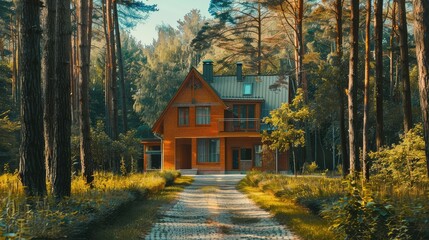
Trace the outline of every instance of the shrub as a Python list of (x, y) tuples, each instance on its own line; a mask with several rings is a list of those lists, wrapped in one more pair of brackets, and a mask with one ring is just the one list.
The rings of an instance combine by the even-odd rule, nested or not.
[(303, 168), (303, 172), (307, 174), (311, 174), (315, 173), (318, 168), (318, 166), (315, 161), (314, 161), (309, 164), (310, 163), (305, 162)]
[(369, 155), (373, 163), (370, 170), (371, 176), (371, 180), (380, 184), (381, 185), (398, 186), (402, 185), (411, 186), (418, 184), (427, 183), (427, 174), (425, 154), (425, 145), (423, 135), (422, 125), (418, 124), (406, 134), (401, 137), (401, 142), (397, 145), (392, 145), (391, 147), (385, 148), (377, 152), (371, 152)]

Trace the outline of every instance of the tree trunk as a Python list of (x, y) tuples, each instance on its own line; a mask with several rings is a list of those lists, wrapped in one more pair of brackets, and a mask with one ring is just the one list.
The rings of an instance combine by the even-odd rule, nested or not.
[(344, 90), (345, 88), (343, 80), (348, 81), (345, 79), (343, 79), (343, 63), (342, 59), (343, 55), (343, 23), (342, 19), (343, 13), (343, 0), (336, 0), (335, 4), (336, 24), (336, 51), (338, 59), (339, 77), (338, 91), (340, 104), (339, 105), (339, 124), (340, 132), (341, 150), (341, 154), (343, 161), (343, 175), (344, 177), (348, 174), (349, 166), (347, 159), (348, 159), (347, 154), (347, 144), (346, 129), (344, 119), (345, 114), (344, 101)]
[(425, 151), (427, 167), (427, 173), (429, 178), (429, 39), (427, 35), (429, 31), (429, 2), (426, 0), (413, 0), (414, 11), (413, 9), (415, 19), (414, 22), (414, 28), (416, 47), (416, 51), (419, 77), (418, 78), (420, 97), (420, 101), (421, 109), (423, 117), (424, 135), (425, 143)]
[(375, 53), (375, 83), (376, 105), (376, 145), (378, 151), (384, 145), (384, 133), (383, 129), (384, 125), (383, 116), (383, 51), (382, 47), (383, 33), (383, 0), (376, 0), (374, 9), (375, 15), (374, 29)]
[(397, 7), (396, 1), (394, 1), (391, 15), (392, 17), (392, 27), (391, 29), (389, 42), (390, 44), (389, 63), (389, 70), (390, 74), (389, 75), (390, 87), (389, 89), (390, 95), (392, 98), (395, 94), (394, 69), (395, 49), (396, 47), (395, 42), (395, 38), (396, 32), (395, 34), (396, 22), (396, 5)]
[(108, 36), (110, 48), (110, 57), (109, 55), (111, 78), (110, 87), (112, 106), (111, 118), (112, 138), (113, 140), (117, 140), (118, 136), (118, 127), (117, 129), (118, 124), (117, 93), (116, 94), (117, 86), (116, 58), (115, 41), (114, 28), (112, 14), (113, 0), (106, 0), (106, 10), (107, 24)]
[(85, 179), (87, 184), (91, 184), (93, 181), (93, 163), (91, 149), (90, 123), (89, 108), (88, 86), (89, 84), (89, 57), (90, 49), (88, 35), (88, 20), (90, 16), (88, 10), (88, 0), (80, 0), (78, 6), (79, 17), (78, 32), (80, 40), (80, 49), (79, 60), (80, 64), (79, 79), (80, 117), (80, 151), (82, 174)]
[(42, 66), (42, 78), (43, 94), (44, 102), (43, 100), (44, 110), (43, 114), (45, 147), (45, 157), (46, 179), (52, 183), (53, 183), (52, 174), (53, 171), (52, 166), (54, 131), (55, 100), (57, 79), (55, 74), (56, 68), (56, 23), (56, 0), (46, 0), (44, 3), (45, 6), (42, 11), (43, 20), (42, 20), (44, 32), (43, 31), (44, 39)]
[(41, 84), (41, 67), (40, 36), (41, 32), (40, 25), (40, 1), (23, 1), (20, 17), (20, 45), (21, 49), (20, 64), (19, 68), (22, 86), (21, 93), (21, 135), (20, 158), (19, 175), (27, 196), (42, 196), (46, 195), (46, 176), (44, 160), (43, 116), (43, 112)]
[(369, 90), (370, 68), (370, 36), (371, 14), (371, 0), (367, 0), (366, 26), (365, 31), (366, 35), (365, 36), (365, 68), (364, 91), (364, 95), (363, 118), (363, 140), (362, 159), (362, 163), (363, 181), (369, 181), (369, 167), (367, 155), (367, 149), (368, 145), (367, 141), (368, 135), (368, 126), (367, 122), (369, 110), (369, 105), (368, 101), (369, 97)]
[(57, 37), (56, 46), (56, 74), (57, 78), (55, 104), (54, 136), (52, 170), (53, 195), (57, 198), (62, 198), (71, 195), (71, 119), (70, 98), (70, 63), (71, 39), (70, 0), (56, 0), (57, 9), (57, 14), (56, 21), (57, 25), (56, 32)]
[(258, 66), (257, 75), (260, 75), (262, 70), (262, 27), (261, 10), (261, 4), (262, 3), (258, 2), (258, 28), (257, 26), (258, 32), (257, 30), (258, 36), (258, 60), (257, 62)]
[(104, 85), (105, 91), (105, 117), (106, 125), (105, 123), (106, 132), (110, 137), (112, 136), (111, 127), (111, 113), (111, 107), (110, 86), (111, 79), (110, 62), (110, 45), (108, 32), (107, 27), (107, 21), (106, 0), (102, 1), (103, 23), (103, 27), (106, 45), (105, 48), (106, 48), (105, 59), (105, 81)]
[(350, 166), (350, 175), (355, 176), (356, 167), (357, 163), (357, 154), (355, 142), (355, 126), (354, 117), (356, 114), (355, 104), (356, 100), (356, 95), (357, 91), (355, 85), (357, 83), (358, 73), (358, 43), (359, 21), (359, 0), (351, 0), (351, 19), (350, 42), (351, 48), (350, 53), (350, 57), (348, 95), (348, 103), (349, 125), (349, 142), (350, 154), (349, 158)]
[(114, 1), (113, 9), (116, 37), (116, 44), (117, 48), (119, 76), (121, 88), (122, 107), (122, 111), (123, 131), (124, 133), (128, 131), (127, 116), (127, 108), (126, 104), (127, 102), (125, 85), (124, 68), (123, 60), (122, 55), (122, 51), (120, 35), (120, 31), (117, 6), (117, 1)]
[(408, 34), (406, 14), (405, 0), (397, 0), (398, 4), (399, 20), (398, 28), (399, 26), (399, 38), (400, 60), (401, 69), (402, 89), (402, 100), (404, 117), (403, 122), (404, 120), (404, 133), (408, 132), (412, 127), (412, 120), (411, 97), (410, 85), (409, 64), (408, 41)]

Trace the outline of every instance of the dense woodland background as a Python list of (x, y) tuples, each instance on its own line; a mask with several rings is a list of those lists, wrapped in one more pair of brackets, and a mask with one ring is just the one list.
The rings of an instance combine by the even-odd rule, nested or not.
[[(56, 174), (51, 165), (58, 161), (71, 162), (77, 171), (80, 164), (90, 183), (93, 169), (120, 171), (120, 159), (124, 160), (129, 169), (141, 160), (136, 138), (150, 137), (150, 128), (191, 67), (199, 67), (202, 59), (214, 59), (216, 74), (234, 74), (236, 61), (243, 61), (245, 74), (287, 74), (291, 76), (292, 94), (299, 88), (303, 88), (305, 100), (312, 112), (310, 120), (305, 123), (305, 148), (299, 148), (299, 165), (315, 161), (320, 168), (334, 170), (342, 164), (344, 173), (361, 169), (360, 161), (366, 159), (367, 153), (399, 142), (400, 136), (422, 121), (418, 83), (419, 71), (417, 65), (413, 7), (410, 1), (401, 0), (360, 3), (344, 1), (291, 0), (287, 1), (211, 1), (209, 10), (213, 18), (205, 20), (196, 9), (185, 15), (176, 28), (166, 25), (158, 26), (158, 38), (149, 45), (142, 46), (127, 32), (158, 8), (138, 1), (43, 1), (39, 4), (4, 0), (0, 2), (2, 26), (0, 30), (1, 65), (1, 117), (1, 160), (15, 170), (18, 166), (18, 155), (25, 162), (25, 153), (18, 154), (19, 142), (36, 143), (45, 150), (29, 162), (40, 162), (43, 154), (48, 176)], [(52, 160), (56, 147), (56, 134), (71, 136), (72, 150), (62, 159)], [(25, 139), (30, 130), (41, 131), (35, 139)], [(129, 142), (133, 137), (135, 150), (127, 151)], [(44, 125), (31, 129), (26, 125), (35, 123)], [(67, 144), (71, 140), (63, 139), (60, 145)], [(18, 135), (19, 124), (24, 134)], [(28, 100), (36, 107), (27, 106)], [(71, 99), (62, 98), (70, 93)]]
[[(424, 237), (425, 231), (418, 227), (427, 220), (427, 197), (429, 158), (429, 111), (428, 107), (429, 75), (429, 3), (425, 0), (347, 0), (212, 0), (208, 9), (212, 17), (206, 20), (197, 9), (179, 19), (177, 28), (162, 24), (158, 26), (158, 38), (148, 45), (142, 45), (128, 32), (158, 7), (133, 0), (64, 0), (22, 1), (0, 0), (0, 162), (5, 173), (19, 170), (18, 175), (27, 196), (44, 196), (49, 193), (59, 199), (70, 195), (72, 175), (81, 175), (90, 187), (94, 180), (94, 171), (111, 171), (117, 174), (135, 173), (142, 169), (140, 138), (151, 137), (150, 128), (178, 87), (191, 67), (200, 69), (203, 58), (215, 60), (215, 74), (235, 74), (235, 62), (243, 62), (245, 74), (290, 74), (291, 96), (299, 95), (300, 105), (285, 105), (266, 123), (284, 121), (303, 135), (296, 143), (291, 138), (274, 147), (286, 150), (292, 148), (297, 172), (321, 171), (357, 178), (369, 183), (398, 205), (415, 198), (421, 208), (415, 210), (411, 203), (393, 213), (392, 234), (403, 234), (403, 226), (412, 232), (411, 237)], [(332, 212), (343, 212), (342, 218), (334, 218), (334, 228), (345, 232), (366, 227), (355, 225), (335, 225), (347, 218), (347, 208), (340, 204), (334, 206)], [(351, 200), (365, 202), (366, 190), (360, 194), (352, 183)], [(387, 202), (383, 202), (378, 209), (362, 207), (367, 217), (381, 209), (389, 209)], [(306, 116), (296, 115), (304, 108)], [(407, 193), (390, 192), (396, 188)], [(391, 186), (387, 190), (380, 186)]]

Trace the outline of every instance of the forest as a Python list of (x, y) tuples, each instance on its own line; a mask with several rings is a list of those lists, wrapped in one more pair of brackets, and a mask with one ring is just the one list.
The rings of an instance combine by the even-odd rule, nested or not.
[[(277, 127), (277, 134), (262, 134), (270, 148), (293, 153), (294, 175), (315, 173), (338, 178), (330, 190), (310, 180), (299, 183), (309, 188), (287, 188), (288, 180), (279, 180), (277, 175), (252, 172), (244, 179), (249, 186), (270, 189), (281, 197), (289, 190), (297, 203), (308, 207), (328, 222), (332, 233), (356, 239), (423, 239), (428, 238), (429, 204), (429, 1), (422, 0), (211, 0), (209, 8), (210, 18), (205, 17), (195, 8), (180, 19), (177, 27), (161, 24), (157, 28), (158, 36), (151, 44), (143, 45), (129, 32), (154, 12), (163, 10), (139, 0), (0, 0), (0, 166), (0, 198), (0, 232), (4, 237), (57, 236), (56, 223), (65, 224), (66, 219), (79, 218), (73, 213), (102, 209), (112, 199), (119, 199), (117, 192), (138, 188), (156, 192), (180, 175), (174, 171), (150, 175), (145, 186), (135, 185), (135, 176), (143, 175), (141, 139), (152, 137), (151, 128), (193, 66), (202, 72), (202, 59), (213, 59), (216, 74), (234, 74), (236, 62), (243, 62), (243, 73), (248, 75), (285, 74), (290, 76), (291, 103), (263, 121), (272, 125), (284, 121), (288, 128)], [(63, 213), (59, 207), (43, 207), (62, 201), (68, 202), (70, 209)], [(28, 215), (27, 206), (46, 210)], [(46, 228), (37, 230), (36, 221), (46, 221)], [(81, 204), (87, 200), (86, 211)], [(127, 182), (124, 186), (114, 180)], [(106, 198), (102, 193), (112, 191)]]

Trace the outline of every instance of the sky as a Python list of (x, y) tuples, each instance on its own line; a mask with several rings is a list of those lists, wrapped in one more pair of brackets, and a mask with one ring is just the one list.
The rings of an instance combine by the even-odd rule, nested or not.
[(143, 22), (138, 24), (131, 32), (134, 37), (143, 44), (146, 45), (151, 44), (153, 40), (157, 38), (156, 26), (162, 24), (162, 23), (177, 27), (177, 21), (181, 19), (189, 12), (193, 9), (197, 9), (200, 10), (202, 16), (209, 17), (208, 9), (210, 0), (148, 0), (143, 2), (148, 5), (157, 4), (159, 11), (150, 13), (148, 19)]

